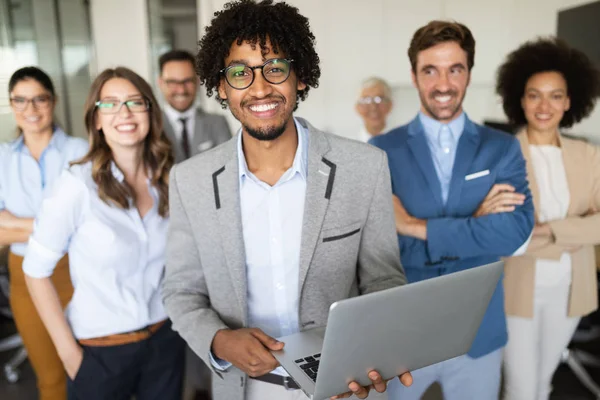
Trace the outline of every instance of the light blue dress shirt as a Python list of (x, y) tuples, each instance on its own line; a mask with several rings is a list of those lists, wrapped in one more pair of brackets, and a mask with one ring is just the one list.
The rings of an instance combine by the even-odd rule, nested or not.
[(447, 201), (457, 148), (459, 141), (464, 129), (466, 116), (463, 111), (459, 117), (455, 119), (448, 124), (443, 124), (419, 111), (419, 118), (424, 130), (427, 143), (429, 147), (434, 165), (441, 187), (441, 193), (445, 205)]
[[(88, 150), (88, 143), (84, 139), (71, 137), (59, 128), (55, 128), (53, 135), (47, 147), (42, 153), (38, 162), (33, 158), (24, 142), (23, 135), (8, 143), (0, 144), (0, 211), (7, 210), (19, 218), (34, 218), (40, 209), (44, 196), (51, 190), (54, 183), (58, 178), (63, 170), (68, 167), (69, 163), (84, 156)], [(28, 247), (25, 243), (16, 243), (11, 245), (10, 251), (17, 255), (24, 256)]]
[[(271, 186), (257, 178), (248, 168), (242, 148), (242, 134), (238, 135), (239, 183), (242, 224), (246, 258), (248, 318), (249, 327), (259, 328), (269, 335), (276, 338), (299, 332), (299, 265), (308, 162), (308, 150), (309, 136), (307, 130), (295, 120), (296, 129), (298, 134), (298, 145), (292, 166), (284, 173), (276, 184)], [(212, 362), (215, 367), (222, 370), (228, 368), (231, 364), (212, 358)], [(273, 373), (283, 375), (288, 375), (280, 366)]]
[[(136, 207), (121, 209), (100, 199), (97, 186), (92, 177), (92, 163), (88, 162), (81, 165), (75, 165), (62, 173), (53, 190), (43, 202), (41, 209), (37, 216), (23, 264), (23, 270), (26, 275), (36, 278), (45, 278), (51, 276), (58, 261), (68, 251), (70, 272), (74, 293), (66, 309), (66, 316), (76, 339), (88, 339), (138, 330), (167, 318), (160, 291), (165, 265), (166, 242), (169, 219), (161, 216), (158, 212), (159, 194), (148, 178), (147, 185), (154, 204), (142, 219)], [(123, 182), (124, 175), (113, 162), (112, 173), (117, 181)]]

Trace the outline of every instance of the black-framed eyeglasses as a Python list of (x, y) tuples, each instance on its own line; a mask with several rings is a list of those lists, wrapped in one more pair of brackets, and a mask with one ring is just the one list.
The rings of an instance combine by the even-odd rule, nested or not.
[(287, 80), (291, 71), (291, 64), (294, 60), (279, 58), (268, 59), (263, 65), (251, 67), (243, 64), (236, 64), (228, 66), (220, 71), (224, 76), (227, 82), (231, 87), (238, 90), (242, 90), (251, 86), (255, 78), (254, 70), (260, 69), (263, 77), (266, 81), (272, 84), (281, 84)]
[(382, 104), (391, 100), (384, 96), (366, 96), (358, 99), (357, 103), (362, 106), (367, 106), (371, 104), (378, 105)]
[(125, 105), (131, 113), (139, 113), (146, 112), (150, 107), (150, 101), (145, 98), (137, 98), (135, 99), (131, 99), (124, 101), (113, 99), (108, 99), (97, 101), (95, 105), (101, 114), (114, 114), (119, 113), (123, 105)]
[(20, 112), (25, 110), (28, 107), (29, 103), (32, 103), (33, 107), (38, 110), (45, 110), (49, 108), (52, 103), (53, 96), (49, 95), (39, 95), (41, 96), (36, 96), (30, 99), (23, 97), (19, 96), (15, 96), (10, 98), (10, 103), (15, 110)]
[(186, 86), (195, 84), (197, 82), (197, 78), (193, 77), (194, 78), (187, 78), (182, 80), (170, 79), (168, 79), (164, 80), (164, 81), (169, 88), (172, 88), (180, 86)]

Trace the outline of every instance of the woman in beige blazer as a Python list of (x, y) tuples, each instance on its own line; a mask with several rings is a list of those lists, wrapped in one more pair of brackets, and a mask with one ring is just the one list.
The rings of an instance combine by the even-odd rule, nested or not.
[(526, 43), (509, 55), (499, 70), (496, 90), (503, 100), (503, 107), (511, 123), (523, 127), (517, 134), (527, 166), (527, 171), (535, 209), (536, 223), (528, 249), (524, 255), (507, 259), (505, 273), (505, 293), (509, 340), (505, 350), (505, 399), (544, 400), (550, 397), (552, 376), (560, 361), (560, 354), (568, 344), (582, 316), (598, 308), (594, 246), (600, 242), (600, 153), (599, 147), (562, 136), (559, 130), (571, 126), (589, 115), (600, 92), (600, 74), (585, 55), (556, 39), (550, 38)]

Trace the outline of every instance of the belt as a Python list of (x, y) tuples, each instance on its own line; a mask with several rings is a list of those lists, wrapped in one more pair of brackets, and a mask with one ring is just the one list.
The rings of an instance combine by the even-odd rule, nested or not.
[(111, 335), (102, 337), (79, 340), (79, 343), (84, 346), (99, 347), (115, 346), (129, 344), (139, 342), (149, 338), (163, 326), (166, 321), (166, 319), (139, 330), (130, 332)]
[(283, 376), (275, 374), (270, 373), (257, 377), (250, 378), (260, 381), (268, 383), (283, 386), (287, 390), (295, 390), (300, 389), (299, 385), (289, 376)]

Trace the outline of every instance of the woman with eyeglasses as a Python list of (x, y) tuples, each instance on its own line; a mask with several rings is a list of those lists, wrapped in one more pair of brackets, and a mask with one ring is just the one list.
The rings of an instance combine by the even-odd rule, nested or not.
[[(600, 72), (585, 54), (554, 38), (544, 38), (525, 43), (510, 54), (498, 72), (497, 93), (502, 97), (504, 110), (511, 123), (522, 128), (517, 135), (527, 166), (528, 178), (535, 209), (535, 226), (530, 244), (524, 255), (506, 259), (504, 283), (509, 340), (504, 352), (504, 398), (508, 400), (547, 400), (551, 392), (551, 381), (562, 355), (579, 323), (581, 317), (598, 308), (598, 293), (594, 250), (593, 245), (600, 244), (600, 147), (563, 136), (562, 131), (590, 115), (600, 94)], [(500, 197), (496, 207), (510, 210), (515, 204), (503, 203)], [(511, 194), (506, 193), (505, 198), (510, 200)]]
[[(66, 376), (55, 348), (36, 311), (26, 286), (22, 268), (23, 258), (28, 248), (27, 242), (33, 228), (33, 222), (41, 208), (42, 198), (50, 191), (61, 172), (72, 161), (81, 157), (86, 153), (88, 145), (85, 140), (68, 136), (63, 130), (54, 123), (53, 114), (57, 99), (52, 81), (46, 73), (35, 67), (25, 67), (15, 72), (9, 80), (8, 88), (11, 107), (17, 124), (18, 136), (15, 140), (0, 145), (0, 246), (10, 245), (8, 265), (10, 277), (10, 299), (13, 316), (37, 379), (38, 393), (41, 400), (66, 400)], [(68, 259), (66, 255), (57, 260), (56, 268), (50, 278), (56, 288), (58, 306), (61, 310), (68, 302), (73, 292), (69, 271)]]
[[(184, 343), (172, 329), (163, 306), (160, 293), (165, 261), (165, 246), (168, 222), (168, 190), (169, 174), (173, 161), (170, 144), (163, 131), (162, 115), (149, 84), (131, 70), (121, 67), (103, 71), (93, 82), (85, 106), (85, 123), (91, 142), (89, 152), (61, 176), (55, 191), (45, 200), (30, 241), (30, 247), (23, 266), (31, 296), (56, 347), (68, 376), (68, 399), (95, 400), (129, 400), (133, 395), (137, 400), (158, 399), (180, 399), (182, 394)], [(69, 253), (74, 293), (64, 316), (57, 297), (55, 287), (49, 278), (65, 252)]]

